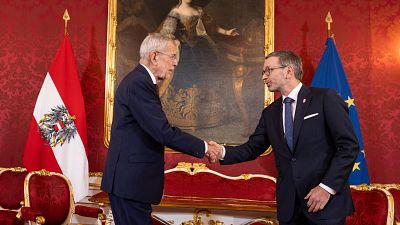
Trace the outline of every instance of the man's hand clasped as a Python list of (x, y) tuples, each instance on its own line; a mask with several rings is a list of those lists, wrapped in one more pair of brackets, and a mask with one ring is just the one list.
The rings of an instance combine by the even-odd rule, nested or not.
[(218, 160), (222, 159), (223, 147), (217, 143), (213, 141), (209, 141), (208, 144), (208, 149), (206, 155), (210, 163), (214, 163), (218, 162)]

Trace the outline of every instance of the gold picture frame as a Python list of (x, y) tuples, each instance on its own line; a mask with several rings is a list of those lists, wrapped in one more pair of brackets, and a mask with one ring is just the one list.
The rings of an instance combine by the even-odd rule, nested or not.
[[(152, 29), (143, 29), (139, 32), (135, 31), (134, 34), (140, 33), (144, 38), (148, 31), (153, 32), (163, 26), (159, 18), (155, 18), (158, 14), (165, 18), (171, 8), (171, 4), (166, 8), (167, 2), (175, 2), (177, 5), (177, 0), (156, 1), (156, 6), (149, 1), (137, 0), (108, 0), (107, 42), (106, 65), (105, 94), (104, 123), (104, 143), (107, 148), (110, 142), (113, 113), (114, 95), (118, 82), (122, 79), (117, 71), (118, 64), (121, 60), (120, 56), (123, 50), (128, 48), (131, 53), (138, 54), (138, 49), (131, 50), (126, 46), (126, 42), (122, 44), (117, 35), (132, 35), (132, 32), (125, 32), (124, 28), (136, 25), (140, 22), (142, 27), (152, 27)], [(238, 41), (220, 41), (218, 48), (224, 53), (220, 53), (225, 61), (229, 63), (229, 67), (225, 66), (229, 71), (229, 81), (233, 86), (234, 100), (227, 100), (232, 105), (236, 104), (239, 109), (237, 114), (244, 118), (247, 110), (243, 105), (245, 101), (242, 91), (246, 76), (242, 71), (252, 69), (251, 75), (257, 75), (261, 73), (264, 56), (268, 54), (274, 50), (274, 0), (234, 0), (243, 6), (252, 5), (255, 11), (262, 9), (264, 14), (263, 19), (259, 18), (255, 22), (249, 18), (250, 22), (245, 25), (238, 27), (239, 33), (238, 40), (243, 40), (247, 43), (257, 38), (257, 34), (261, 33), (264, 39), (260, 46), (263, 52), (261, 56), (253, 57), (242, 53), (249, 49)], [(232, 19), (232, 15), (237, 16), (239, 12), (224, 10), (233, 4), (228, 4), (221, 8), (223, 0), (215, 1), (203, 0), (204, 12), (210, 11), (220, 16), (220, 21), (225, 21), (225, 25), (231, 21), (246, 21), (246, 15), (241, 14), (236, 20)], [(260, 74), (256, 82), (261, 82), (261, 86), (264, 92), (262, 109), (274, 101), (274, 97), (273, 93), (269, 92), (266, 87), (262, 82)], [(193, 125), (193, 121), (188, 121), (186, 129), (190, 132), (202, 130), (196, 128), (197, 124)], [(143, 19), (145, 14), (152, 10), (159, 10), (152, 17), (152, 19)], [(127, 14), (136, 9), (139, 13), (139, 15), (129, 17), (122, 14), (122, 10)], [(215, 140), (224, 144), (240, 144), (240, 142), (227, 140)], [(254, 31), (257, 23), (264, 27), (263, 32), (258, 30)], [(125, 56), (126, 63), (131, 65), (131, 69), (133, 69), (133, 63)], [(260, 7), (254, 7), (255, 2), (260, 5), (264, 4), (264, 10)], [(134, 7), (143, 7), (143, 4), (149, 4), (147, 9), (139, 8)], [(240, 133), (241, 131), (233, 127), (232, 132)], [(118, 45), (123, 46), (119, 53)], [(179, 118), (183, 122), (185, 127), (185, 119)], [(151, 20), (158, 21), (151, 25)], [(168, 106), (165, 100), (163, 107)], [(220, 120), (219, 125), (225, 121)], [(173, 124), (180, 127), (178, 118), (178, 125)], [(257, 63), (256, 68), (253, 63)], [(251, 69), (249, 64), (253, 65)], [(194, 135), (199, 136), (196, 132)], [(199, 137), (208, 140), (207, 138)]]

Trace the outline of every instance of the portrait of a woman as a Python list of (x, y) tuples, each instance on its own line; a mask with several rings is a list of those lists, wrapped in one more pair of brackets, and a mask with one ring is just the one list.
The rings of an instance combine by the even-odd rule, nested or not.
[(171, 124), (205, 140), (215, 140), (221, 143), (243, 143), (247, 139), (257, 123), (259, 113), (263, 108), (263, 96), (264, 86), (259, 75), (264, 59), (264, 28), (263, 21), (265, 8), (259, 6), (264, 4), (265, 0), (123, 0), (118, 0), (116, 46), (116, 86), (131, 69), (139, 62), (139, 46), (142, 40), (148, 33), (159, 32), (179, 40), (179, 62), (170, 79), (163, 82), (160, 86), (159, 92), (163, 108)]
[(222, 79), (218, 79), (222, 71), (218, 49), (213, 37), (217, 34), (228, 36), (237, 36), (239, 34), (235, 28), (225, 29), (217, 25), (213, 18), (206, 13), (201, 6), (196, 4), (194, 0), (180, 0), (178, 5), (173, 7), (162, 24), (160, 32), (164, 34), (173, 36), (180, 41), (180, 60), (170, 82), (166, 82), (162, 87), (161, 91), (163, 106), (171, 123), (179, 127), (190, 128), (194, 130), (204, 128), (218, 126), (222, 119), (224, 112), (224, 103), (222, 100), (221, 95), (224, 90), (220, 84)]

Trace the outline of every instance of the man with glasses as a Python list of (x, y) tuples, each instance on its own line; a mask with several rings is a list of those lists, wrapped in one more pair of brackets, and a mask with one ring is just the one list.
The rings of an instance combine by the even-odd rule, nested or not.
[(258, 157), (271, 145), (273, 149), (278, 173), (276, 194), (278, 219), (281, 225), (344, 225), (346, 216), (352, 214), (354, 210), (348, 179), (359, 150), (358, 142), (349, 117), (347, 106), (334, 89), (329, 89), (306, 87), (301, 82), (303, 71), (300, 57), (289, 51), (276, 51), (266, 57), (262, 77), (270, 92), (279, 92), (283, 95), (266, 108), (265, 108), (257, 127), (246, 143), (235, 147), (223, 147), (214, 142), (208, 143), (220, 148), (219, 153), (211, 157), (214, 162), (218, 158), (221, 164), (232, 164), (252, 160)]
[(110, 144), (102, 181), (101, 189), (108, 193), (114, 220), (116, 225), (151, 225), (151, 204), (158, 204), (161, 200), (164, 184), (164, 145), (174, 149), (201, 159), (206, 154), (218, 151), (217, 147), (209, 146), (205, 142), (170, 125), (163, 111), (157, 91), (158, 84), (172, 74), (177, 64), (177, 46), (174, 40), (156, 33), (147, 36), (142, 43), (140, 49), (140, 63), (121, 82), (115, 94), (114, 110)]

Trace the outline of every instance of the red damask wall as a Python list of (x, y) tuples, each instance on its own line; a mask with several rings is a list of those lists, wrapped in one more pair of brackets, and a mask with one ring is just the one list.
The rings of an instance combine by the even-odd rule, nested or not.
[(90, 169), (97, 172), (102, 167), (107, 149), (103, 145), (103, 124), (105, 57), (106, 50), (107, 0), (86, 0), (82, 1), (56, 0), (48, 1), (44, 0), (16, 1), (12, 0), (6, 1), (2, 0), (0, 10), (0, 28), (2, 32), (0, 40), (0, 161), (0, 167), (22, 166), (22, 156), (29, 125), (36, 100), (46, 73), (63, 39), (64, 31), (64, 22), (62, 18), (65, 9), (67, 9), (71, 18), (68, 24), (70, 36), (77, 63), (84, 95), (88, 126), (88, 137)]
[[(400, 163), (399, 138), (400, 91), (398, 90), (400, 79), (400, 3), (392, 0), (334, 0), (276, 0), (275, 5), (275, 49), (292, 49), (303, 57), (305, 72), (304, 83), (309, 84), (323, 51), (326, 38), (326, 25), (324, 21), (327, 11), (331, 11), (334, 22), (332, 26), (335, 36), (336, 44), (342, 59), (358, 110), (370, 175), (373, 182), (400, 183), (400, 175), (395, 167)], [(103, 122), (107, 8), (107, 0), (69, 1), (65, 0), (45, 1), (18, 1), (4, 0), (0, 9), (0, 28), (3, 32), (0, 41), (0, 115), (0, 167), (21, 166), (23, 150), (34, 105), (45, 74), (62, 40), (63, 34), (62, 12), (67, 8), (70, 14), (69, 30), (82, 82), (88, 120), (89, 161), (90, 171), (102, 171), (107, 151), (103, 145)], [(237, 166), (227, 166), (209, 165), (214, 169), (233, 175), (245, 172), (276, 174), (272, 156), (268, 156)], [(191, 161), (206, 162), (179, 154), (166, 154), (166, 168), (171, 168), (179, 161)]]
[(275, 26), (276, 36), (275, 49), (291, 49), (302, 55), (305, 66), (306, 76), (305, 82), (309, 84), (323, 51), (326, 38), (326, 25), (323, 20), (329, 10), (333, 18), (333, 30), (336, 42), (352, 91), (359, 116), (367, 161), (372, 182), (400, 183), (400, 173), (396, 172), (400, 161), (400, 153), (399, 149), (400, 139), (399, 133), (400, 111), (400, 92), (399, 88), (400, 82), (400, 2), (391, 0), (355, 1), (337, 0), (333, 1), (327, 0), (322, 1), (318, 0), (303, 1), (299, 0), (276, 1), (276, 22)]

